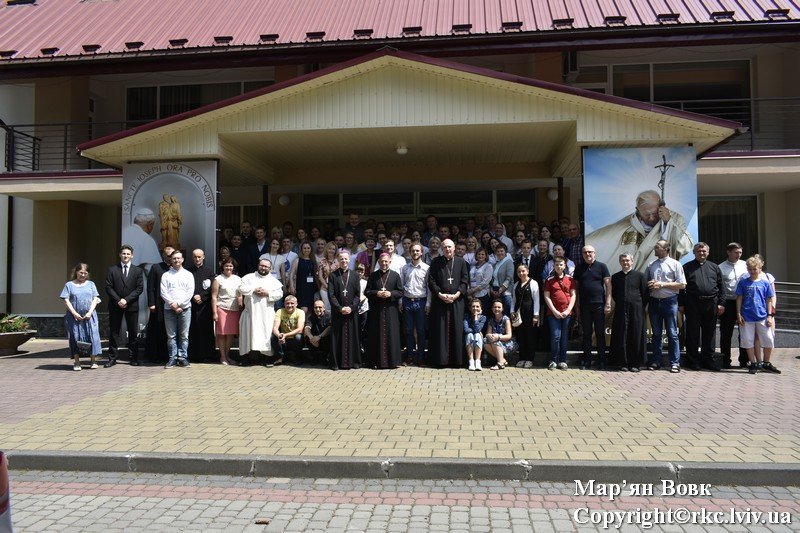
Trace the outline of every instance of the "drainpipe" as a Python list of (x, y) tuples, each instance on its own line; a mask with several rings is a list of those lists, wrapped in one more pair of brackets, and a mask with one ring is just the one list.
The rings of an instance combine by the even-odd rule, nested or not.
[(14, 217), (13, 215), (14, 199), (13, 195), (8, 197), (7, 220), (7, 238), (6, 261), (6, 307), (5, 312), (10, 315), (12, 307), (12, 294), (11, 290), (12, 284), (12, 263), (13, 241), (13, 225)]

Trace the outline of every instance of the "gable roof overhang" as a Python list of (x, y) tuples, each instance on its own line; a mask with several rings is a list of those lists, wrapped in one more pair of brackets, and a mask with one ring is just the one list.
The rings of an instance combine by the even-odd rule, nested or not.
[[(127, 162), (211, 159), (220, 160), (220, 170), (227, 184), (298, 185), (297, 177), (302, 175), (304, 184), (324, 183), (335, 169), (430, 167), (458, 169), (478, 165), (528, 165), (531, 177), (580, 176), (582, 146), (638, 146), (693, 145), (701, 155), (737, 133), (738, 123), (442, 60), (391, 50), (385, 50), (208, 106), (80, 145), (79, 152), (86, 157), (120, 169)], [(401, 144), (410, 148), (407, 155), (399, 157), (395, 149)]]

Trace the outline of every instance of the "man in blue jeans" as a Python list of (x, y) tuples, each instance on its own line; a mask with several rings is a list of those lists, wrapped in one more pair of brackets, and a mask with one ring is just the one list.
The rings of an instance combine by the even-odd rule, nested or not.
[[(423, 253), (422, 244), (416, 243), (411, 246), (411, 262), (402, 267), (401, 278), (403, 287), (402, 310), (405, 328), (407, 355), (405, 363), (413, 363), (423, 367), (424, 363), (426, 317), (430, 310), (430, 294), (428, 290), (427, 277), (429, 266), (421, 260)], [(414, 335), (416, 331), (416, 341)]]
[(652, 339), (652, 356), (651, 363), (648, 368), (653, 371), (660, 368), (663, 356), (662, 351), (662, 330), (667, 329), (669, 352), (670, 373), (680, 373), (680, 351), (677, 322), (678, 304), (678, 292), (686, 287), (686, 282), (683, 267), (679, 262), (669, 256), (669, 242), (660, 239), (653, 248), (657, 259), (648, 265), (646, 273), (650, 295), (648, 307), (649, 316), (653, 332)]
[(164, 318), (167, 335), (167, 340), (169, 359), (165, 368), (172, 368), (178, 365), (188, 367), (189, 363), (187, 354), (189, 333), (191, 318), (191, 299), (194, 293), (194, 278), (192, 273), (182, 267), (184, 261), (183, 254), (177, 249), (170, 256), (171, 269), (163, 274), (160, 285), (160, 294), (164, 304)]

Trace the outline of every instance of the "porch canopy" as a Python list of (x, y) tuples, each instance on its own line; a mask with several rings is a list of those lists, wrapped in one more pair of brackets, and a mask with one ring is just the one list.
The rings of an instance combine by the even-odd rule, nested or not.
[(579, 184), (582, 146), (641, 147), (692, 144), (700, 155), (734, 135), (741, 124), (453, 62), (387, 49), (227, 100), (80, 145), (80, 155), (119, 169), (127, 163), (209, 159), (219, 160), (221, 186), (269, 185), (271, 190), (312, 191), (368, 187), (418, 189), (434, 186), (486, 187), (490, 179), (494, 188), (537, 186), (538, 180), (562, 176)]

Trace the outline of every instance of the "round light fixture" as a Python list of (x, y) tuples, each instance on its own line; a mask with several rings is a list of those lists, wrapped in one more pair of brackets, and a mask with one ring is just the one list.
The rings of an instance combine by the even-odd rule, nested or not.
[(397, 145), (396, 152), (399, 155), (405, 155), (407, 154), (409, 150), (407, 146), (406, 145), (401, 143)]
[(284, 207), (288, 206), (290, 202), (290, 198), (286, 195), (281, 195), (278, 200), (280, 205)]
[(548, 199), (551, 201), (556, 201), (558, 198), (558, 189), (550, 188), (552, 189), (548, 189), (546, 194)]

